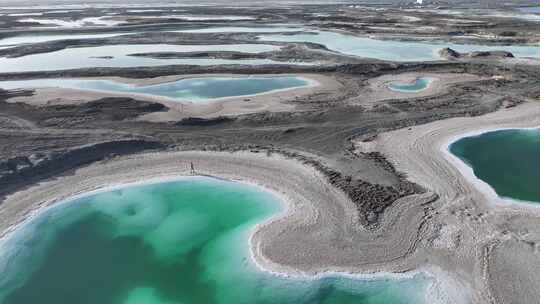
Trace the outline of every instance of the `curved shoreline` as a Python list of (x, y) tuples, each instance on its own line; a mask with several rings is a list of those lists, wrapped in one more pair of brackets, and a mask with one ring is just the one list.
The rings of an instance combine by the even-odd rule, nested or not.
[(425, 244), (429, 255), (428, 260), (457, 275), (472, 287), (474, 303), (521, 303), (540, 296), (540, 291), (531, 287), (535, 283), (510, 284), (508, 280), (518, 280), (522, 282), (537, 282), (540, 277), (537, 272), (538, 257), (533, 253), (538, 249), (537, 240), (540, 236), (540, 209), (529, 204), (501, 203), (492, 200), (478, 185), (477, 179), (472, 173), (472, 169), (447, 150), (448, 146), (457, 139), (471, 135), (501, 129), (516, 129), (537, 127), (540, 123), (540, 104), (531, 101), (513, 108), (504, 109), (479, 117), (465, 117), (448, 119), (381, 134), (375, 141), (369, 143), (355, 142), (358, 152), (379, 151), (391, 161), (398, 171), (406, 173), (408, 179), (438, 194), (440, 198), (434, 203), (435, 211), (430, 219), (429, 230)]
[[(84, 93), (92, 92), (109, 95), (117, 95), (137, 97), (149, 100), (183, 103), (202, 104), (206, 104), (216, 102), (225, 102), (234, 99), (250, 97), (254, 97), (301, 89), (314, 88), (322, 84), (314, 78), (310, 78), (306, 75), (298, 76), (294, 74), (273, 74), (257, 76), (252, 75), (228, 74), (221, 75), (217, 74), (215, 76), (209, 75), (202, 75), (190, 77), (184, 77), (174, 80), (158, 82), (151, 84), (144, 84), (144, 81), (139, 82), (127, 81), (123, 78), (94, 77), (82, 78), (56, 78), (56, 80), (97, 81), (98, 80), (109, 81), (132, 86), (134, 88), (172, 83), (184, 80), (209, 79), (246, 79), (253, 78), (264, 79), (294, 77), (306, 82), (306, 84), (284, 88), (265, 91), (259, 93), (240, 95), (235, 95), (213, 98), (212, 97), (200, 99), (178, 98), (152, 94), (148, 93), (141, 93), (125, 91), (126, 92), (110, 90), (78, 87), (46, 86), (22, 87), (16, 89), (30, 89), (34, 90), (47, 89), (72, 90)], [(20, 80), (21, 83), (26, 80)], [(0, 80), (0, 86), (3, 84)], [(30, 79), (33, 80), (41, 80), (39, 79)]]
[[(297, 242), (304, 242), (292, 250), (301, 250), (300, 257), (304, 260), (306, 254), (322, 251), (329, 256), (339, 252), (339, 247), (325, 248), (328, 242), (316, 233), (318, 243), (311, 243), (304, 233), (290, 227), (297, 227), (299, 219), (312, 226), (310, 230), (325, 230), (343, 222), (343, 218), (330, 216), (336, 212), (348, 217), (355, 216), (352, 211), (353, 205), (343, 193), (329, 185), (318, 172), (295, 161), (279, 156), (269, 157), (246, 152), (227, 153), (221, 152), (167, 152), (126, 157), (93, 165), (77, 170), (74, 174), (59, 177), (10, 195), (0, 206), (0, 230), (3, 237), (26, 218), (60, 201), (79, 195), (88, 195), (89, 191), (101, 191), (128, 184), (171, 180), (171, 176), (187, 175), (190, 161), (194, 162), (200, 175), (212, 175), (261, 187), (282, 199), (287, 209), (268, 220), (255, 226), (249, 240), (250, 252), (257, 266), (266, 271), (288, 275), (317, 277), (335, 274), (355, 277), (361, 279), (382, 277), (405, 278), (413, 276), (421, 272), (433, 279), (435, 288), (448, 288), (454, 285), (449, 281), (441, 281), (437, 269), (417, 261), (409, 262), (407, 257), (387, 263), (382, 263), (376, 259), (369, 263), (372, 256), (377, 256), (378, 248), (372, 249), (373, 253), (365, 252), (365, 256), (350, 256), (348, 265), (334, 265), (332, 260), (322, 261), (315, 263), (309, 260), (303, 265), (296, 265), (294, 260), (286, 261), (289, 256), (286, 249), (290, 246), (271, 233), (276, 229), (287, 229)], [(388, 240), (371, 236), (380, 243), (377, 247), (385, 245), (391, 248), (395, 243), (393, 239)], [(452, 291), (431, 291), (430, 295), (444, 295), (440, 298), (451, 298)], [(303, 194), (320, 195), (322, 200), (312, 201)], [(5, 219), (17, 219), (14, 224), (6, 226)], [(308, 190), (302, 193), (304, 186), (308, 189), (320, 189), (314, 193)], [(278, 245), (277, 253), (267, 249)], [(364, 231), (364, 237), (368, 237), (370, 232)], [(306, 178), (311, 179), (311, 183), (305, 184)], [(399, 210), (398, 215), (408, 217)], [(366, 243), (359, 247), (369, 247), (369, 243)], [(364, 260), (362, 265), (357, 264), (358, 260)], [(296, 180), (288, 181), (289, 175)], [(280, 263), (284, 257), (286, 265)], [(336, 238), (330, 234), (326, 237)]]

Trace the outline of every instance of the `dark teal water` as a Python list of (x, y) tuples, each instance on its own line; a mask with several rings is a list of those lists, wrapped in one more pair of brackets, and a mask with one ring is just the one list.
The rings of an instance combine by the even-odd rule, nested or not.
[(430, 280), (420, 275), (407, 279), (392, 279), (360, 280), (336, 276), (318, 279), (285, 278), (261, 271), (252, 263), (248, 248), (248, 236), (255, 224), (279, 212), (282, 208), (274, 196), (257, 188), (240, 184), (207, 178), (192, 178), (179, 181), (125, 188), (81, 198), (43, 213), (1, 244), (0, 265), (0, 303), (7, 304), (39, 303), (44, 304), (143, 304), (204, 303), (242, 304), (271, 303), (300, 304), (305, 303), (338, 304), (422, 304)]
[(540, 202), (540, 129), (525, 130), (515, 129), (511, 130), (504, 130), (486, 133), (476, 136), (463, 138), (450, 145), (450, 152), (457, 156), (471, 167), (477, 177), (491, 186), (499, 196), (533, 202)]
[(80, 89), (87, 90), (117, 93), (133, 93), (164, 97), (175, 99), (195, 101), (206, 101), (219, 98), (259, 94), (277, 90), (289, 89), (306, 86), (309, 84), (307, 80), (297, 77), (206, 77), (204, 78), (192, 78), (153, 85), (139, 86), (108, 80), (78, 79), (42, 79), (15, 81), (8, 81), (0, 82), (0, 87), (5, 89), (54, 87)]

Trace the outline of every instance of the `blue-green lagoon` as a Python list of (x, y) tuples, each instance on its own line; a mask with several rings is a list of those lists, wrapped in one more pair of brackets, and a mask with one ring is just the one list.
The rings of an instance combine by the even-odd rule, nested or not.
[(389, 89), (394, 91), (408, 93), (414, 93), (422, 91), (428, 88), (429, 85), (432, 81), (432, 79), (427, 77), (420, 77), (409, 83), (403, 82), (391, 82), (388, 86)]
[(433, 303), (425, 298), (432, 280), (420, 274), (401, 278), (380, 277), (371, 279), (362, 279), (337, 275), (318, 277), (292, 277), (276, 275), (259, 269), (252, 260), (249, 248), (249, 236), (255, 225), (281, 212), (283, 207), (276, 196), (258, 187), (205, 177), (192, 177), (172, 181), (119, 188), (79, 197), (45, 210), (0, 242), (0, 304), (38, 303), (43, 304), (125, 304), (232, 303), (237, 304), (274, 303), (407, 304)]
[(166, 98), (176, 100), (199, 102), (211, 101), (223, 98), (263, 94), (313, 85), (312, 81), (301, 77), (285, 76), (251, 76), (232, 76), (230, 77), (210, 77), (190, 78), (150, 85), (136, 85), (105, 79), (40, 79), (13, 81), (0, 81), (0, 88), (5, 89), (38, 88), (46, 88), (53, 87), (113, 93), (125, 93)]
[(538, 183), (540, 179), (540, 129), (510, 129), (489, 132), (474, 136), (461, 138), (449, 146), (449, 151), (460, 159), (471, 168), (476, 177), (490, 186), (499, 197), (521, 201), (540, 203), (540, 188)]

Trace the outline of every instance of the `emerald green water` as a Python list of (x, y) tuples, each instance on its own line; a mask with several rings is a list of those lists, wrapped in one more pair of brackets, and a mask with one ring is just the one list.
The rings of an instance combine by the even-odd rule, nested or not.
[(540, 202), (540, 188), (538, 183), (540, 179), (540, 129), (514, 129), (490, 132), (475, 136), (463, 138), (450, 145), (450, 152), (457, 156), (471, 167), (476, 177), (490, 185), (499, 196), (533, 202)]
[(400, 279), (383, 278), (370, 280), (331, 276), (316, 279), (283, 277), (260, 271), (251, 260), (248, 247), (249, 234), (254, 225), (282, 210), (274, 195), (251, 186), (208, 178), (198, 177), (171, 182), (130, 187), (80, 198), (44, 212), (3, 241), (0, 248), (0, 303), (9, 304), (35, 303), (46, 304), (108, 304), (250, 303), (321, 303), (360, 304), (423, 303), (430, 279), (422, 275)]

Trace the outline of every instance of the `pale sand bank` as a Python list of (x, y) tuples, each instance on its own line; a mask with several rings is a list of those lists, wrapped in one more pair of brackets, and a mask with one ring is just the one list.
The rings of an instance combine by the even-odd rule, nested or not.
[(508, 128), (527, 128), (540, 126), (540, 103), (532, 101), (511, 109), (503, 109), (493, 113), (479, 117), (453, 118), (382, 134), (373, 142), (365, 143), (357, 141), (356, 146), (359, 151), (380, 151), (395, 165), (397, 170), (406, 173), (409, 179), (431, 190), (441, 196), (429, 221), (432, 235), (425, 239), (426, 249), (430, 252), (428, 260), (437, 265), (452, 265), (454, 271), (470, 284), (475, 292), (473, 298), (475, 303), (532, 303), (540, 296), (540, 290), (536, 287), (540, 281), (540, 208), (532, 205), (502, 201), (491, 193), (492, 189), (479, 181), (462, 161), (448, 152), (448, 145), (461, 137), (493, 130)]
[(436, 285), (446, 292), (438, 295), (444, 303), (459, 303), (456, 284), (460, 284), (459, 290), (464, 290), (461, 283), (435, 265), (429, 264), (417, 249), (423, 228), (424, 204), (433, 198), (430, 194), (414, 196), (403, 199), (385, 215), (381, 229), (374, 232), (367, 231), (358, 225), (356, 208), (346, 195), (329, 184), (324, 177), (314, 169), (278, 155), (267, 157), (265, 153), (233, 152), (162, 152), (123, 157), (91, 165), (77, 170), (71, 174), (55, 178), (10, 195), (0, 206), (0, 230), (3, 235), (37, 210), (76, 195), (102, 188), (137, 182), (175, 177), (189, 174), (189, 163), (193, 162), (198, 174), (208, 174), (224, 178), (246, 182), (265, 187), (282, 197), (287, 204), (287, 213), (259, 226), (251, 238), (252, 252), (258, 265), (271, 271), (296, 275), (311, 275), (326, 272), (343, 272), (355, 274), (403, 273), (406, 277), (418, 269), (436, 275)]

